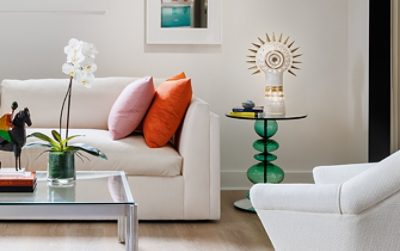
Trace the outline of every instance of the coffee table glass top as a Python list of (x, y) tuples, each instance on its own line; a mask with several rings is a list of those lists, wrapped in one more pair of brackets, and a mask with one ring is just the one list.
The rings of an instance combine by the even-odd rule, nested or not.
[(10, 193), (0, 193), (0, 205), (24, 205), (47, 204), (134, 204), (134, 202), (125, 173), (121, 171), (78, 171), (76, 174), (76, 180), (74, 186), (64, 187), (59, 186), (55, 187), (49, 186), (47, 182), (46, 172), (37, 172), (37, 185), (35, 191), (30, 193), (22, 193), (18, 192)]

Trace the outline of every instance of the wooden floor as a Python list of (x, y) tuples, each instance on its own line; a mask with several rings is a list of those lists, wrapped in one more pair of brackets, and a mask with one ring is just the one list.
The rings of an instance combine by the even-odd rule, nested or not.
[[(222, 216), (220, 221), (194, 222), (139, 222), (139, 251), (146, 251), (170, 251), (202, 250), (209, 251), (247, 251), (273, 251), (272, 246), (257, 216), (253, 214), (234, 209), (232, 205), (234, 201), (243, 197), (243, 192), (233, 191), (222, 191)], [(45, 251), (49, 250), (64, 251), (81, 251), (93, 250), (100, 251), (125, 250), (124, 245), (118, 243), (116, 235), (117, 227), (114, 222), (15, 222), (0, 222), (0, 250), (27, 251)]]

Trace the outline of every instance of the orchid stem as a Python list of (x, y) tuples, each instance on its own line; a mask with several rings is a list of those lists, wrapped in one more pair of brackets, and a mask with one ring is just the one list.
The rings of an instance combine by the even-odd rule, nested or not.
[(70, 77), (70, 80), (67, 92), (63, 100), (59, 122), (59, 134), (62, 135), (62, 124), (63, 112), (65, 105), (65, 103), (67, 99), (67, 97), (69, 97), (68, 102), (67, 122), (67, 129), (66, 134), (68, 138), (69, 117), (69, 113), (70, 105), (69, 106), (70, 100), (70, 95), (72, 87), (72, 83), (73, 77)]
[[(68, 92), (68, 101), (67, 114), (67, 118), (66, 133), (66, 137), (65, 137), (67, 140), (68, 136), (69, 128), (70, 112), (71, 101), (72, 87), (72, 82), (73, 78), (71, 77), (70, 76), (70, 80)], [(66, 142), (66, 147), (68, 144), (68, 142)]]

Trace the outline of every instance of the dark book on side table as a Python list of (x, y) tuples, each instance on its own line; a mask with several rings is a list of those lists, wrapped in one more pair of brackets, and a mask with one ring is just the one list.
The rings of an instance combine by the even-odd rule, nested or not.
[(263, 106), (258, 106), (251, 108), (235, 107), (232, 109), (232, 112), (254, 112), (258, 113), (259, 112), (263, 112)]
[(232, 111), (228, 113), (229, 116), (240, 117), (252, 118), (256, 118), (260, 117), (261, 114), (263, 114), (263, 106), (256, 106), (251, 108), (237, 107), (232, 108)]

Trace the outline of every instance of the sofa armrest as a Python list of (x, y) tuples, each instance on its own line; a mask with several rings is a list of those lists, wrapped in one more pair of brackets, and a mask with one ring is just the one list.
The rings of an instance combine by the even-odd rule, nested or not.
[(273, 210), (296, 211), (320, 213), (331, 213), (340, 214), (339, 196), (340, 192), (340, 184), (334, 184), (321, 185), (311, 184), (255, 184), (250, 191), (250, 196), (253, 207), (257, 210)]
[(215, 219), (220, 219), (221, 211), (221, 201), (220, 197), (221, 193), (220, 160), (220, 120), (218, 115), (211, 112), (210, 115), (210, 204), (210, 218)]
[(314, 180), (316, 184), (341, 184), (357, 175), (375, 165), (377, 163), (363, 163), (361, 164), (351, 164), (343, 165), (321, 166), (315, 167), (313, 170), (313, 174)]
[(219, 219), (220, 215), (220, 186), (219, 135), (219, 120), (218, 116), (210, 112), (209, 106), (206, 102), (194, 97), (186, 113), (178, 139), (177, 146), (178, 151), (183, 158), (183, 163), (182, 174), (184, 178), (184, 215), (191, 218), (204, 219)]

